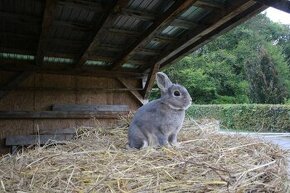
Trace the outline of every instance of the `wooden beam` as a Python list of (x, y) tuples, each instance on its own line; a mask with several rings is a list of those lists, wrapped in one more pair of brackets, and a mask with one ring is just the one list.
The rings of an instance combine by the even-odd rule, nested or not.
[(160, 65), (158, 63), (154, 64), (151, 68), (150, 73), (148, 75), (147, 80), (143, 93), (144, 99), (148, 99), (150, 95), (152, 87), (153, 87), (155, 79), (156, 74), (159, 70), (160, 69)]
[(14, 77), (5, 85), (0, 88), (0, 100), (4, 97), (12, 90), (13, 90), (21, 83), (26, 79), (33, 73), (30, 72), (21, 72), (19, 73)]
[(76, 68), (79, 68), (83, 66), (90, 56), (90, 54), (95, 47), (99, 44), (99, 38), (106, 34), (107, 32), (105, 28), (111, 24), (118, 16), (117, 12), (128, 5), (129, 0), (119, 0), (117, 1), (109, 7), (108, 7), (106, 11), (106, 15), (103, 18), (100, 24), (97, 28), (96, 33), (92, 40), (86, 49), (82, 54), (76, 65)]
[(220, 3), (219, 3), (212, 1), (206, 1), (198, 0), (194, 5), (194, 6), (202, 8), (208, 10), (212, 11), (213, 10), (217, 9), (217, 11), (223, 11), (225, 7)]
[(169, 25), (185, 29), (192, 29), (200, 25), (202, 25), (194, 22), (193, 22), (180, 19), (176, 19)]
[(128, 105), (103, 105), (85, 104), (53, 104), (52, 107), (52, 111), (68, 111), (70, 112), (74, 111), (79, 112), (83, 111), (92, 112), (125, 112), (129, 113), (129, 109)]
[(56, 135), (51, 134), (47, 134), (45, 135), (24, 135), (10, 136), (6, 137), (6, 140), (5, 145), (8, 146), (18, 146), (37, 145), (35, 144), (42, 145), (50, 143), (57, 144), (65, 143), (63, 142), (69, 140), (73, 139), (74, 135), (75, 134), (54, 134)]
[(267, 6), (271, 6), (272, 7), (288, 13), (290, 14), (290, 1), (284, 0), (274, 0), (276, 1), (270, 0), (254, 0), (256, 1), (263, 4)]
[(68, 68), (56, 69), (52, 69), (48, 67), (42, 67), (36, 66), (30, 61), (23, 61), (19, 62), (13, 61), (1, 61), (0, 59), (0, 70), (7, 71), (24, 72), (22, 71), (28, 72), (32, 72), (50, 74), (71, 75), (87, 76), (98, 77), (107, 77), (111, 78), (122, 77), (136, 79), (141, 79), (146, 75), (143, 73), (132, 72), (122, 71), (112, 71), (101, 69), (99, 69), (95, 67), (87, 67), (80, 69), (75, 69), (70, 66)]
[(142, 10), (138, 10), (134, 9), (123, 8), (121, 12), (122, 15), (124, 15), (128, 16), (133, 17), (140, 20), (151, 21), (156, 20), (154, 19), (158, 16), (156, 15), (158, 14), (150, 12)]
[(46, 0), (44, 13), (43, 14), (43, 19), (42, 24), (41, 33), (39, 38), (38, 47), (37, 53), (35, 61), (36, 61), (36, 65), (41, 66), (43, 65), (43, 60), (47, 45), (48, 41), (47, 39), (51, 29), (55, 15), (57, 11), (57, 0)]
[(125, 79), (119, 78), (118, 77), (118, 81), (124, 86), (129, 89), (130, 93), (139, 101), (141, 105), (143, 105), (149, 102), (148, 101), (148, 100), (143, 97), (138, 91), (130, 89), (131, 86), (129, 85)]
[(176, 0), (174, 4), (170, 6), (170, 8), (163, 13), (161, 15), (146, 31), (131, 45), (130, 45), (116, 61), (113, 65), (111, 69), (117, 69), (121, 67), (129, 58), (132, 53), (138, 48), (143, 46), (147, 44), (154, 36), (162, 31), (164, 27), (165, 27), (174, 20), (176, 16), (177, 16), (193, 4), (196, 0)]
[(78, 112), (74, 111), (72, 112), (66, 111), (42, 111), (38, 112), (26, 111), (0, 111), (0, 119), (89, 119), (93, 118), (108, 119), (117, 119), (120, 117), (118, 116), (129, 114), (126, 112), (86, 112), (82, 111)]

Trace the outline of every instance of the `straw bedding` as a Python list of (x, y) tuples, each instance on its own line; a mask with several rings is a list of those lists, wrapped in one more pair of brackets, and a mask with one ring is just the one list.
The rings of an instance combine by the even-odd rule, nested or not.
[(99, 127), (92, 129), (85, 128), (79, 129), (76, 139), (65, 143), (65, 145), (48, 145), (41, 147), (33, 147), (24, 150), (13, 156), (7, 155), (0, 159), (0, 192), (73, 192), (77, 193), (88, 192), (206, 192), (287, 192), (287, 171), (286, 152), (271, 144), (253, 138), (237, 135), (233, 136), (219, 134), (210, 125), (198, 124), (189, 120), (180, 133), (179, 138), (181, 144), (180, 148), (165, 147), (157, 149), (129, 150), (125, 149), (127, 138), (127, 126), (110, 129), (103, 129)]

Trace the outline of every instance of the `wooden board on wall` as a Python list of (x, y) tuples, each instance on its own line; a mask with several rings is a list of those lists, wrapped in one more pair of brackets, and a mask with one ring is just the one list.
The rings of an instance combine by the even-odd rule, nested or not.
[[(125, 88), (118, 80), (111, 78), (85, 77), (66, 75), (55, 75), (33, 74), (31, 77), (24, 81), (20, 86), (42, 88), (44, 89), (30, 90), (20, 90), (12, 91), (0, 101), (0, 111), (44, 111), (51, 110), (51, 105), (56, 103), (69, 104), (93, 104), (128, 105), (130, 110), (136, 110), (140, 104), (129, 91), (103, 91), (98, 89), (94, 90), (79, 91), (71, 90), (59, 90), (57, 91), (45, 90), (45, 87), (72, 88), (93, 88)], [(115, 119), (52, 119), (24, 120), (17, 119), (13, 120), (0, 120), (0, 154), (8, 150), (7, 148), (4, 148), (4, 138), (8, 135), (21, 135), (30, 134), (39, 129), (52, 130), (56, 129), (82, 127), (93, 127), (100, 126), (111, 127), (119, 121)], [(12, 73), (0, 72), (1, 77), (0, 81), (5, 82), (15, 74)], [(140, 88), (139, 82), (134, 80), (129, 80), (133, 87)]]

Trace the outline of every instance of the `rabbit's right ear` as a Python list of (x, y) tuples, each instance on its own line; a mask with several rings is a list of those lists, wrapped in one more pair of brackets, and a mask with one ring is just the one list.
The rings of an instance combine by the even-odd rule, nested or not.
[(158, 72), (156, 75), (156, 79), (158, 87), (163, 91), (166, 91), (172, 84), (172, 83), (166, 74), (161, 72)]

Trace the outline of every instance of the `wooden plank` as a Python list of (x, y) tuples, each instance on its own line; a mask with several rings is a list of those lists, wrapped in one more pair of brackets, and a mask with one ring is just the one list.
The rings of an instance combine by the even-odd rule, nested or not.
[(129, 1), (130, 0), (118, 0), (113, 4), (106, 10), (106, 14), (103, 18), (101, 23), (100, 24), (97, 28), (96, 32), (92, 40), (88, 46), (82, 54), (78, 61), (76, 65), (76, 68), (79, 68), (83, 66), (88, 59), (92, 51), (99, 43), (99, 38), (106, 34), (107, 33), (106, 29), (107, 27), (105, 26), (110, 26), (111, 24), (118, 16), (116, 13), (123, 8), (126, 7)]
[(60, 129), (39, 129), (39, 131), (38, 132), (40, 133), (35, 133), (38, 135), (49, 134), (55, 135), (68, 134), (76, 134), (77, 130), (76, 128), (62, 128)]
[(116, 69), (121, 68), (122, 64), (126, 63), (132, 53), (137, 49), (142, 46), (147, 44), (156, 35), (162, 31), (164, 27), (165, 27), (171, 22), (181, 13), (194, 3), (197, 0), (176, 0), (173, 5), (158, 18), (146, 31), (139, 37), (137, 39), (132, 45), (130, 45), (116, 61), (112, 66), (112, 69)]
[(160, 69), (160, 65), (157, 63), (155, 64), (154, 64), (150, 71), (150, 73), (148, 75), (147, 81), (143, 92), (144, 98), (147, 99), (149, 98), (151, 90), (154, 84), (156, 74), (159, 70)]
[(128, 105), (102, 105), (84, 104), (53, 104), (52, 107), (52, 111), (70, 111), (70, 112), (74, 111), (79, 112), (83, 111), (96, 112), (129, 112), (129, 108)]
[(57, 0), (46, 0), (45, 7), (42, 24), (41, 33), (39, 38), (38, 47), (37, 53), (35, 61), (36, 61), (36, 65), (41, 66), (43, 65), (43, 60), (47, 45), (48, 41), (47, 39), (51, 29), (53, 22), (55, 16), (57, 11)]
[(147, 12), (149, 11), (139, 10), (133, 9), (123, 8), (121, 12), (122, 15), (124, 15), (136, 18), (140, 20), (151, 21), (156, 20), (154, 19), (158, 16), (157, 15), (156, 13)]
[(140, 102), (140, 104), (144, 105), (144, 104), (148, 103), (148, 100), (143, 97), (138, 91), (132, 90), (130, 89), (130, 85), (127, 83), (125, 79), (118, 78), (118, 81), (127, 88), (129, 89), (131, 90), (129, 90), (132, 95)]
[(34, 145), (38, 145), (36, 144), (42, 145), (50, 143), (56, 144), (57, 143), (65, 143), (63, 142), (69, 140), (73, 139), (74, 135), (75, 134), (63, 134), (51, 135), (47, 134), (45, 135), (26, 135), (10, 136), (6, 137), (6, 140), (5, 145), (8, 146), (15, 146), (20, 145), (18, 146)]
[(91, 93), (106, 92), (115, 92), (134, 91), (141, 91), (144, 89), (142, 88), (97, 88), (99, 87), (93, 88), (84, 88), (66, 87), (28, 87), (24, 86), (26, 87), (17, 87), (13, 89), (0, 89), (0, 90), (4, 91), (8, 90), (25, 91), (49, 91), (66, 92), (64, 91), (73, 92), (80, 92), (84, 93), (87, 92)]
[(141, 79), (146, 75), (143, 73), (132, 72), (122, 71), (115, 71), (103, 70), (98, 68), (92, 67), (88, 67), (81, 69), (75, 69), (69, 68), (65, 69), (53, 69), (36, 66), (34, 65), (32, 61), (23, 61), (19, 62), (15, 61), (0, 61), (0, 70), (7, 71), (23, 72), (21, 71), (29, 72), (33, 72), (51, 74), (73, 75), (85, 76), (102, 77), (109, 77), (113, 78), (120, 77), (124, 77), (134, 79)]
[(120, 117), (118, 116), (129, 114), (126, 112), (84, 112), (86, 111), (77, 112), (53, 111), (42, 111), (38, 112), (24, 111), (0, 111), (0, 119), (88, 119), (92, 118), (107, 119), (116, 119)]
[(21, 72), (19, 73), (14, 77), (5, 85), (0, 88), (0, 100), (4, 97), (12, 90), (13, 90), (21, 83), (26, 79), (33, 73), (30, 72)]
[(271, 6), (272, 7), (288, 13), (290, 13), (290, 1), (284, 0), (274, 0), (276, 1), (270, 0), (254, 0), (268, 6)]
[(219, 3), (212, 1), (206, 1), (198, 0), (194, 5), (194, 6), (202, 8), (208, 10), (213, 11), (211, 10), (217, 9), (218, 11), (222, 11), (224, 10), (224, 6), (220, 3)]

